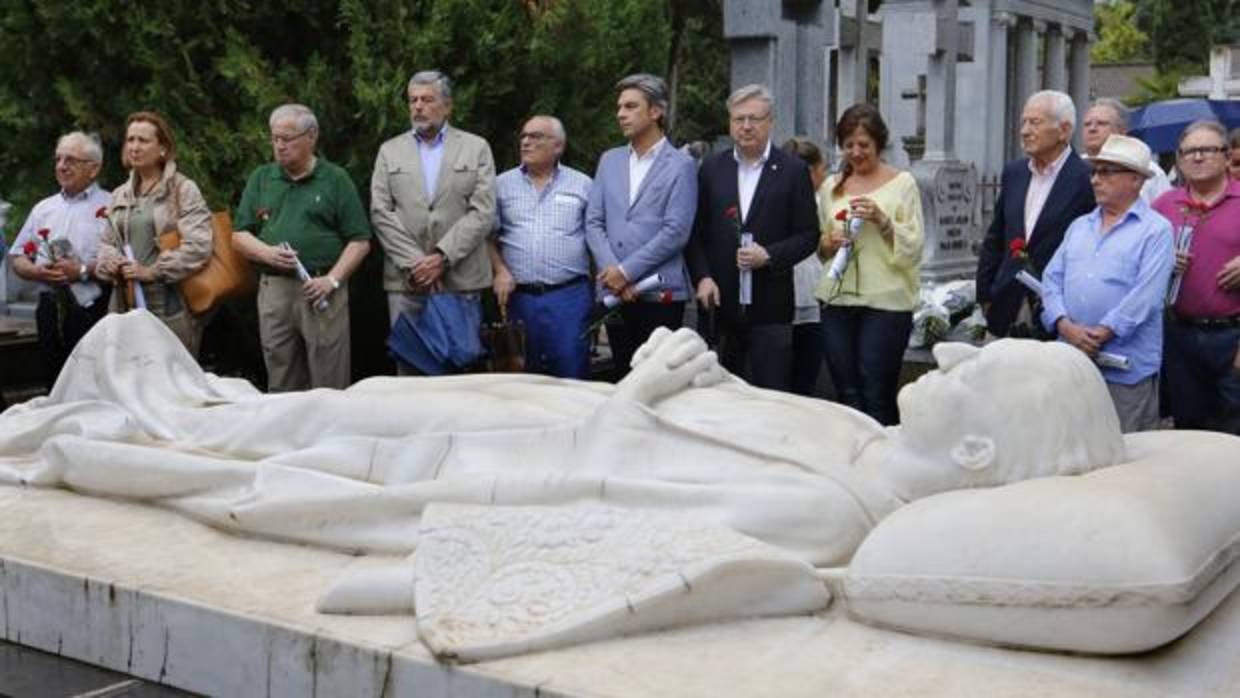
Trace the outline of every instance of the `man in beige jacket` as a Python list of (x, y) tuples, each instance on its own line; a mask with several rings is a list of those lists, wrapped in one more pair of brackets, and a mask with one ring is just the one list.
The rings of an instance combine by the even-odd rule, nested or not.
[(453, 106), (451, 82), (443, 73), (431, 70), (413, 74), (407, 88), (412, 130), (386, 141), (379, 150), (371, 181), (371, 218), (385, 255), (383, 288), (388, 292), (390, 320), (393, 325), (401, 314), (420, 314), (429, 293), (444, 292), (460, 293), (472, 303), (479, 303), (479, 292), (492, 284), (492, 270), (485, 243), (495, 219), (495, 175), (492, 151), (484, 139), (448, 125)]

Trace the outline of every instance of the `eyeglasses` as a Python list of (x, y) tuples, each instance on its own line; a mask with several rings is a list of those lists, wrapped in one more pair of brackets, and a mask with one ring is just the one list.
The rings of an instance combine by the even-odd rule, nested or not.
[(1229, 149), (1224, 146), (1200, 146), (1202, 147), (1187, 148), (1178, 150), (1179, 156), (1184, 158), (1197, 157), (1207, 157), (1213, 155), (1222, 154)]
[(732, 116), (730, 120), (732, 124), (740, 126), (747, 125), (755, 125), (764, 121), (770, 117), (770, 113), (769, 110), (766, 114), (758, 115), (742, 115)]
[(273, 133), (270, 138), (274, 144), (281, 145), (286, 145), (295, 141), (308, 133), (313, 129), (307, 128), (295, 134), (290, 135), (278, 134)]
[(69, 167), (74, 168), (85, 166), (93, 163), (94, 161), (79, 158), (67, 155), (56, 155), (53, 161), (54, 165), (64, 164)]
[(1100, 166), (1094, 166), (1091, 171), (1091, 176), (1106, 177), (1117, 174), (1130, 172), (1132, 171), (1122, 167)]
[(523, 132), (518, 135), (519, 140), (524, 140), (528, 139), (537, 142), (542, 142), (553, 138), (550, 134), (539, 132)]

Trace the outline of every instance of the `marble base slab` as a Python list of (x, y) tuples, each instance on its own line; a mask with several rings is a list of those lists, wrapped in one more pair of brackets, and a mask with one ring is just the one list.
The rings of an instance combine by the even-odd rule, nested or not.
[(4, 639), (196, 692), (224, 696), (670, 696), (1014, 696), (1236, 696), (1240, 688), (1240, 595), (1233, 595), (1186, 638), (1141, 656), (1110, 659), (1015, 651), (902, 634), (858, 624), (836, 607), (821, 615), (705, 626), (603, 642), (463, 667), (438, 665), (418, 641), (412, 617), (351, 617), (316, 614), (313, 604), (340, 571), (377, 560), (227, 535), (168, 511), (58, 491), (0, 487), (0, 623)]

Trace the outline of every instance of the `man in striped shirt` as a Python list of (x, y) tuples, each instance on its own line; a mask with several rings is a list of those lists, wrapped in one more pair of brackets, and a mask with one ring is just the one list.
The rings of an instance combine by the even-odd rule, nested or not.
[(586, 379), (589, 375), (587, 328), (592, 299), (585, 229), (585, 211), (591, 185), (590, 177), (559, 162), (567, 142), (564, 127), (556, 117), (539, 115), (527, 120), (520, 134), (521, 165), (501, 174), (497, 179), (497, 231), (488, 243), (494, 272), (493, 288), (499, 304), (510, 321), (524, 323), (526, 330), (526, 371), (554, 376)]

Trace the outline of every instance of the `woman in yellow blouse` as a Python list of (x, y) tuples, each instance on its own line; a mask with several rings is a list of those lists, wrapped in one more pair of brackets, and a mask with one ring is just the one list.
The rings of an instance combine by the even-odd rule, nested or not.
[(846, 244), (849, 218), (862, 219), (861, 230), (849, 247), (849, 261), (840, 279), (824, 273), (815, 295), (825, 305), (821, 315), (822, 340), (828, 368), (840, 402), (861, 410), (888, 426), (899, 421), (896, 399), (901, 368), (912, 325), (912, 313), (919, 296), (919, 271), (923, 242), (923, 223), (920, 196), (914, 177), (885, 163), (879, 155), (887, 147), (889, 132), (877, 109), (862, 103), (845, 110), (834, 132), (845, 162), (842, 172), (829, 178), (820, 191), (820, 221), (822, 233), (818, 254), (829, 267), (837, 252)]

